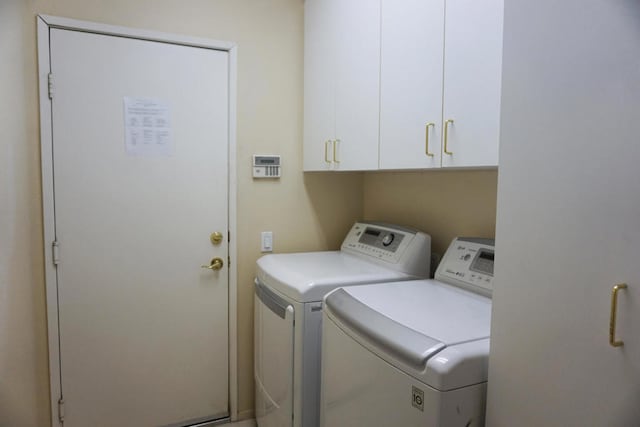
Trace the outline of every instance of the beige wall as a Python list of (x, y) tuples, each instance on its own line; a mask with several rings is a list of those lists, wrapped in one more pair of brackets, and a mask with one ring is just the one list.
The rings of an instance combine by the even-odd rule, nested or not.
[(495, 237), (495, 227), (497, 183), (497, 170), (480, 170), (478, 171), (428, 171), (406, 172), (373, 172), (365, 174), (364, 185), (364, 219), (381, 220), (412, 226), (428, 233), (432, 236), (432, 251), (442, 255), (454, 236)]
[(22, 426), (46, 426), (48, 406), (48, 373), (43, 260), (38, 137), (35, 76), (35, 50), (33, 40), (34, 20), (27, 17), (28, 2), (1, 0), (0, 5), (0, 386), (0, 427)]
[[(0, 285), (0, 427), (49, 426), (48, 369), (44, 283), (38, 122), (35, 15), (39, 13), (112, 24), (232, 41), (238, 43), (238, 241), (239, 253), (238, 326), (240, 411), (251, 411), (253, 406), (252, 349), (252, 283), (255, 261), (259, 255), (259, 231), (274, 231), (274, 247), (277, 252), (336, 248), (352, 222), (362, 215), (362, 174), (302, 175), (302, 92), (303, 0), (190, 0), (0, 0)], [(252, 181), (249, 164), (253, 153), (275, 153), (283, 155), (284, 170), (282, 180), (268, 182)]]

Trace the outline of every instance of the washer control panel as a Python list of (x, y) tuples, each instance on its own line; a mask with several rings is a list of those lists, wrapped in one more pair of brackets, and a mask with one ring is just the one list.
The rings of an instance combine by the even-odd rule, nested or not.
[(368, 255), (389, 262), (398, 262), (406, 249), (419, 233), (415, 230), (389, 224), (356, 222), (343, 242), (342, 249), (352, 253)]
[(374, 249), (373, 248), (388, 252), (396, 252), (405, 235), (401, 232), (382, 229), (377, 227), (367, 226), (362, 232), (358, 241), (361, 244), (365, 245), (366, 248)]
[(495, 250), (495, 244), (493, 239), (473, 238), (466, 238), (458, 237), (453, 240), (446, 252), (436, 272), (435, 277), (438, 280), (474, 291), (484, 295), (490, 296), (492, 291)]

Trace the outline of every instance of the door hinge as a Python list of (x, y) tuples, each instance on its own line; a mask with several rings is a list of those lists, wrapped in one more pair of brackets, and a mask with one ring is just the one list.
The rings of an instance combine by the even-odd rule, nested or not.
[(52, 243), (52, 260), (54, 265), (58, 265), (59, 261), (60, 261), (59, 256), (59, 245), (56, 239)]
[(230, 242), (231, 238), (231, 233), (228, 229), (228, 242)]
[(229, 255), (228, 257), (228, 267), (232, 266), (231, 265), (231, 260)]
[(53, 83), (53, 75), (54, 74), (50, 73), (48, 75), (48, 95), (49, 99), (53, 99), (54, 90)]
[(59, 421), (60, 423), (64, 423), (64, 399), (61, 397), (58, 402), (58, 409)]

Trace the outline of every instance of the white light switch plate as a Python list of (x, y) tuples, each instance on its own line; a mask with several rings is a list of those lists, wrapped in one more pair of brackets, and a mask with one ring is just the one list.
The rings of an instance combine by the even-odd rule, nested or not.
[(261, 251), (264, 252), (272, 252), (273, 250), (273, 233), (270, 231), (263, 231), (265, 232), (261, 232)]

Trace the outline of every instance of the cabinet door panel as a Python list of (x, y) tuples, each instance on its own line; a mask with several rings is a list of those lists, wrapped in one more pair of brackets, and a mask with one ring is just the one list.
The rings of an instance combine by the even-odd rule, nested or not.
[[(380, 126), (380, 169), (426, 168), (440, 167), (441, 151), (442, 97), (444, 27), (444, 0), (382, 0), (381, 39), (381, 81)], [(434, 123), (429, 129), (429, 151), (433, 156), (426, 155), (426, 139), (427, 123)]]
[(336, 139), (340, 140), (336, 154), (340, 162), (335, 167), (341, 170), (354, 170), (377, 169), (378, 165), (380, 54), (380, 3), (369, 0), (338, 1), (339, 13), (336, 13), (332, 27), (336, 34), (335, 57), (335, 119)]
[(501, 80), (503, 0), (491, 0), (480, 2), (469, 0), (447, 0), (445, 24), (444, 95), (444, 120), (454, 120), (449, 126), (448, 148), (453, 154), (443, 154), (442, 165), (455, 167), (472, 166), (498, 166), (498, 152)]
[(325, 143), (335, 137), (334, 75), (335, 51), (334, 47), (336, 38), (334, 17), (337, 0), (305, 0), (304, 83), (304, 171), (325, 170), (330, 168), (330, 163), (325, 161)]
[[(494, 289), (487, 425), (530, 427), (545, 426), (554, 427), (591, 426), (623, 427), (637, 426), (640, 416), (639, 394), (640, 390), (640, 227), (639, 162), (640, 106), (640, 2), (630, 1), (613, 3), (591, 0), (562, 2), (517, 0), (507, 2), (505, 17), (504, 78), (496, 239), (496, 265)], [(629, 286), (618, 294), (617, 337), (625, 345), (613, 348), (608, 341), (612, 285), (623, 282)]]

